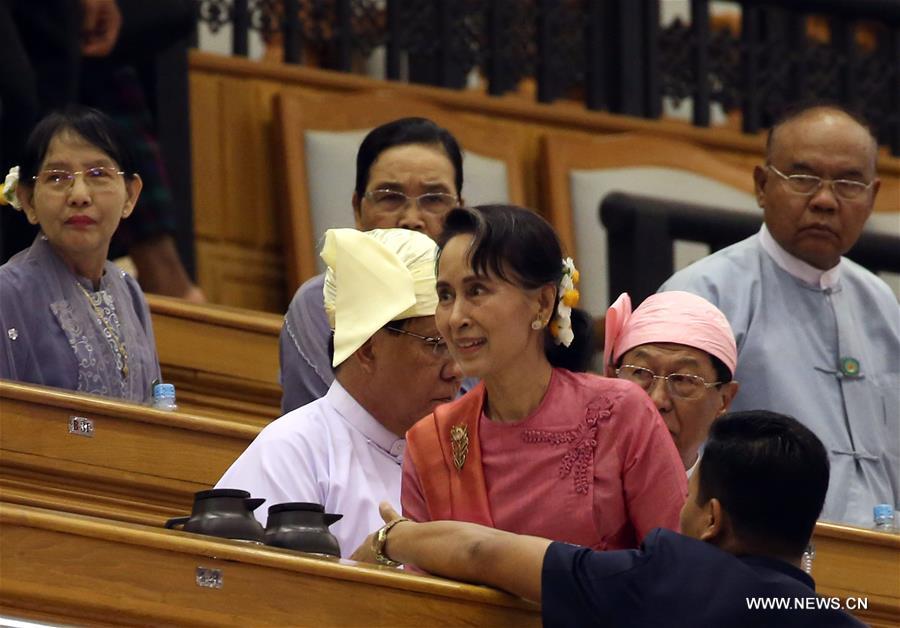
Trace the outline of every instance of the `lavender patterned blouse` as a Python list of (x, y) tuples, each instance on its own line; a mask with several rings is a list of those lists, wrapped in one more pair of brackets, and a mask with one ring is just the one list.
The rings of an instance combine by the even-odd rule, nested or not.
[(39, 235), (30, 248), (16, 255), (0, 268), (0, 378), (50, 386), (139, 402), (150, 400), (152, 382), (161, 377), (148, 306), (136, 281), (111, 263), (106, 263), (98, 291), (94, 290), (90, 281), (72, 273), (51, 247), (44, 236)]

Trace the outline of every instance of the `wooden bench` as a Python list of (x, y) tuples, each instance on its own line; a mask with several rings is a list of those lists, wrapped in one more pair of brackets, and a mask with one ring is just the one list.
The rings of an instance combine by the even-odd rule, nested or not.
[(190, 412), (260, 426), (265, 425), (280, 415), (281, 389), (279, 382), (279, 361), (278, 344), (283, 317), (273, 314), (212, 305), (197, 305), (182, 300), (147, 294), (164, 380), (176, 385), (176, 400), (180, 408)]
[[(210, 488), (260, 431), (258, 427), (180, 412), (168, 412), (90, 395), (81, 395), (61, 390), (0, 380), (0, 496), (3, 500), (126, 521), (160, 525), (169, 517), (190, 512), (194, 492)], [(75, 434), (71, 431), (73, 420), (76, 424)]]
[[(315, 558), (293, 552), (133, 524), (123, 523), (0, 502), (0, 614), (46, 621), (63, 621), (89, 625), (107, 623), (112, 612), (120, 623), (198, 625), (417, 625), (540, 625), (537, 607), (490, 589), (328, 558)], [(897, 626), (900, 619), (900, 581), (896, 578), (900, 555), (900, 537), (820, 523), (815, 536), (817, 551), (814, 569), (820, 595), (863, 599), (868, 607), (855, 613), (873, 627)]]
[(295, 552), (173, 531), (4, 503), (0, 505), (0, 555), (4, 556), (0, 573), (0, 615), (83, 625), (109, 625), (111, 619), (117, 623), (146, 625), (287, 626), (541, 626), (539, 607), (491, 589), (436, 578), (413, 575), (385, 567), (365, 566), (337, 559), (317, 558)]
[[(211, 487), (256, 434), (257, 428), (175, 412), (164, 412), (140, 406), (36, 386), (0, 381), (0, 499), (5, 503), (44, 508), (160, 527), (168, 517), (189, 513), (194, 492)], [(875, 626), (897, 625), (900, 619), (900, 535), (889, 535), (852, 527), (819, 523), (814, 538), (816, 553), (813, 570), (821, 596), (865, 597), (869, 607), (858, 615)], [(69, 433), (72, 416), (92, 421), (91, 437)], [(7, 568), (21, 569), (6, 551), (0, 550), (4, 558), (0, 582), (8, 582), (14, 573)], [(9, 538), (5, 529), (0, 536), (5, 543)], [(28, 508), (14, 512), (30, 513)]]
[(815, 551), (812, 574), (816, 582), (817, 593), (824, 597), (855, 598), (865, 598), (868, 607), (853, 614), (875, 628), (900, 626), (900, 534), (888, 534), (842, 525), (821, 522), (816, 525), (813, 540)]

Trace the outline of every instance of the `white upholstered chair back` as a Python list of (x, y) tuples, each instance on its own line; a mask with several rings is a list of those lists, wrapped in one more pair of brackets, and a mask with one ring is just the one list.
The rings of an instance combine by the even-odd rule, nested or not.
[[(739, 209), (759, 213), (754, 196), (704, 176), (673, 168), (649, 167), (630, 167), (601, 170), (575, 170), (570, 173), (570, 182), (575, 240), (575, 249), (585, 276), (591, 278), (581, 291), (583, 296), (583, 307), (594, 315), (603, 314), (611, 301), (618, 297), (608, 293), (607, 252), (607, 234), (598, 217), (598, 205), (607, 194), (616, 191), (658, 197), (670, 200)], [(674, 248), (674, 263), (676, 271), (709, 254), (709, 246), (698, 242), (676, 241)]]
[[(599, 137), (559, 136), (545, 138), (542, 150), (546, 168), (548, 215), (581, 270), (582, 306), (594, 316), (604, 316), (607, 307), (618, 295), (609, 295), (609, 283), (606, 232), (599, 219), (598, 205), (606, 195), (615, 191), (723, 207), (724, 212), (731, 209), (759, 213), (753, 192), (752, 173), (720, 160), (701, 148), (688, 143), (635, 134)], [(709, 253), (708, 245), (680, 241), (675, 244), (674, 258), (675, 269), (680, 269)]]

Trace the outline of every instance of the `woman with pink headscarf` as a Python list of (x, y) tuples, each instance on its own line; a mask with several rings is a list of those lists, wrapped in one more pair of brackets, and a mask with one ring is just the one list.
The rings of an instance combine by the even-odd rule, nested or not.
[(674, 291), (655, 294), (648, 298), (633, 312), (629, 295), (624, 292), (608, 310), (605, 323), (604, 365), (608, 376), (632, 381), (645, 390), (658, 409), (674, 441), (689, 475), (699, 459), (699, 451), (706, 439), (711, 424), (727, 410), (738, 389), (738, 384), (733, 378), (737, 361), (737, 351), (732, 329), (721, 311), (703, 298), (687, 292)]

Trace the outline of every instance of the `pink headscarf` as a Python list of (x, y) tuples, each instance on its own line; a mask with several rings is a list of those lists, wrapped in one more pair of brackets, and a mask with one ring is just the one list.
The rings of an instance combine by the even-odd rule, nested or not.
[(737, 360), (737, 350), (732, 328), (723, 313), (708, 301), (694, 294), (680, 291), (672, 291), (654, 294), (646, 299), (633, 313), (630, 297), (624, 292), (608, 310), (605, 321), (604, 367), (615, 364), (624, 353), (637, 346), (648, 343), (676, 343), (702, 350), (721, 360), (734, 376)]

